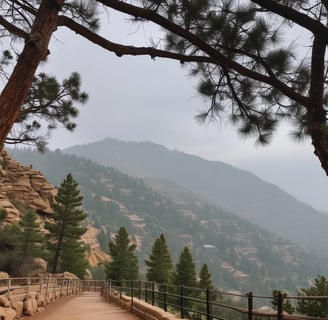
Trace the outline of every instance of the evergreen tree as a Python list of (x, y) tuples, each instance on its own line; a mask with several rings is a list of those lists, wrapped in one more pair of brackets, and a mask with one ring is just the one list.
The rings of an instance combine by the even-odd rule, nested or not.
[(159, 238), (158, 237), (152, 247), (152, 252), (150, 255), (148, 260), (145, 260), (145, 263), (148, 268), (147, 269), (146, 277), (148, 281), (154, 281), (158, 283), (169, 283), (170, 277), (173, 269), (173, 265), (172, 261), (165, 238), (162, 233)]
[[(327, 299), (308, 299), (304, 298), (306, 299), (301, 299), (297, 300), (296, 312), (309, 316), (324, 318), (328, 317), (328, 303)], [(298, 296), (301, 297), (324, 296), (328, 296), (328, 282), (326, 278), (322, 275), (318, 275), (313, 286), (309, 288), (303, 288), (298, 291)]]
[[(71, 269), (67, 262), (70, 258), (70, 255), (76, 255), (76, 259), (75, 264), (79, 263), (84, 266), (85, 264), (85, 257), (79, 254), (80, 248), (75, 242), (79, 242), (80, 238), (87, 230), (81, 226), (81, 222), (88, 216), (80, 209), (83, 197), (80, 195), (80, 191), (78, 188), (78, 184), (69, 173), (61, 184), (57, 194), (55, 197), (55, 203), (51, 206), (54, 212), (53, 217), (53, 222), (45, 222), (45, 228), (50, 232), (47, 236), (48, 240), (49, 260), (50, 269), (52, 273), (56, 273), (59, 267), (61, 271), (71, 271)], [(67, 268), (64, 270), (63, 267)]]
[(184, 247), (184, 248), (180, 255), (179, 260), (175, 267), (175, 270), (173, 274), (173, 284), (176, 285), (182, 285), (190, 287), (196, 287), (197, 284), (196, 277), (195, 265), (191, 254), (188, 248), (189, 247)]
[(201, 269), (201, 270), (199, 274), (199, 282), (198, 284), (200, 288), (204, 289), (208, 288), (212, 288), (213, 286), (211, 278), (211, 272), (210, 274), (208, 268), (207, 264), (204, 264)]
[[(195, 266), (193, 259), (188, 247), (184, 247), (184, 248), (180, 254), (179, 260), (175, 266), (175, 270), (172, 276), (172, 283), (177, 286), (193, 287), (197, 286)], [(183, 301), (175, 302), (179, 304), (183, 303), (185, 308), (192, 308), (193, 303), (189, 298), (195, 298), (195, 291), (188, 292), (190, 291), (186, 290), (184, 292), (184, 297)], [(192, 317), (188, 310), (184, 310), (184, 316), (189, 319)]]
[(115, 241), (109, 241), (109, 254), (111, 255), (112, 261), (105, 265), (105, 270), (107, 279), (118, 280), (116, 281), (125, 280), (134, 280), (138, 279), (138, 259), (134, 253), (136, 249), (136, 245), (130, 243), (129, 237), (128, 233), (124, 227), (121, 227), (115, 237)]
[(288, 312), (286, 313), (290, 314), (294, 313), (295, 309), (292, 305), (290, 301), (287, 297), (288, 297), (287, 293), (283, 292), (281, 292), (278, 290), (273, 290), (272, 293), (273, 298), (271, 302), (272, 308), (275, 310), (279, 309), (278, 308), (278, 301), (279, 293), (283, 301), (283, 311)]
[(42, 257), (44, 256), (44, 251), (45, 239), (44, 235), (40, 231), (39, 226), (36, 222), (37, 216), (32, 210), (25, 213), (19, 223), (20, 231), (17, 235), (17, 244), (16, 251), (18, 255), (22, 262), (27, 258)]
[(86, 270), (89, 266), (88, 262), (86, 258), (86, 248), (84, 244), (77, 240), (72, 239), (68, 242), (66, 242), (64, 247), (63, 247), (61, 255), (62, 259), (61, 268), (62, 271), (68, 271), (74, 274), (82, 279), (86, 272)]
[(1, 227), (1, 226), (4, 222), (6, 219), (8, 215), (7, 210), (5, 208), (1, 208), (0, 211), (0, 229)]
[[(191, 74), (199, 79), (199, 91), (210, 103), (199, 116), (199, 120), (210, 120), (226, 116), (244, 136), (256, 136), (259, 143), (267, 144), (284, 119), (290, 120), (294, 130), (293, 135), (297, 139), (309, 134), (316, 155), (319, 159), (324, 170), (328, 175), (327, 94), (327, 66), (326, 51), (328, 35), (327, 22), (328, 2), (320, 0), (306, 1), (246, 0), (242, 1), (166, 0), (131, 1), (115, 0), (107, 1), (22, 0), (18, 1), (2, 1), (0, 8), (0, 38), (6, 39), (0, 60), (0, 73), (8, 72), (4, 78), (7, 82), (0, 95), (0, 150), (15, 123), (19, 122), (22, 113), (37, 69), (49, 53), (48, 46), (58, 27), (62, 26), (84, 38), (119, 56), (126, 55), (145, 55), (176, 60), (188, 66)], [(99, 5), (131, 16), (138, 21), (151, 21), (165, 30), (165, 49), (143, 45), (138, 47), (113, 43), (111, 39), (97, 33), (99, 22), (108, 20), (101, 19)], [(27, 111), (35, 115), (35, 120), (43, 112), (33, 107), (27, 107)], [(307, 33), (305, 46), (299, 32)], [(16, 65), (6, 69), (6, 65), (12, 61)], [(311, 50), (296, 51), (301, 47), (307, 47)], [(54, 117), (50, 117), (49, 126), (52, 127)], [(33, 120), (28, 127), (35, 129)], [(295, 39), (288, 39), (287, 35), (294, 35)], [(48, 112), (43, 119), (49, 121)], [(61, 110), (55, 106), (55, 114)], [(57, 119), (63, 120), (67, 113)], [(49, 107), (47, 102), (43, 107)]]
[[(213, 289), (213, 283), (212, 285), (211, 275), (209, 272), (207, 264), (204, 264), (201, 269), (199, 275), (199, 280), (198, 284), (199, 288), (204, 289), (197, 292), (196, 291), (195, 295), (198, 299), (202, 300), (206, 300), (207, 298), (207, 294), (206, 289)], [(204, 313), (208, 312), (207, 311), (207, 306), (203, 303), (193, 302), (193, 308), (198, 311)], [(212, 301), (216, 299), (218, 295), (214, 292), (210, 290), (210, 294), (209, 299)], [(193, 315), (192, 318), (194, 320), (202, 319), (203, 318), (199, 315)], [(211, 311), (212, 309), (212, 305), (210, 305)]]
[(20, 264), (19, 258), (16, 252), (16, 248), (18, 244), (17, 234), (19, 234), (20, 230), (17, 223), (13, 224), (5, 224), (7, 225), (1, 223), (0, 226), (0, 269), (7, 272), (13, 276), (18, 275), (16, 272)]

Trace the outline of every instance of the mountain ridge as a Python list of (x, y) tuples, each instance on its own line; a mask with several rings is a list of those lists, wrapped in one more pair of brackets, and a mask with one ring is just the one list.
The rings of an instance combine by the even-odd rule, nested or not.
[[(242, 291), (248, 290), (267, 292), (277, 288), (295, 292), (295, 286), (306, 286), (319, 273), (325, 272), (325, 261), (307, 253), (298, 246), (263, 229), (234, 214), (225, 211), (221, 208), (204, 202), (193, 195), (186, 193), (186, 197), (176, 202), (148, 187), (144, 180), (131, 177), (112, 167), (105, 167), (87, 159), (63, 153), (59, 151), (46, 153), (41, 155), (35, 151), (27, 151), (12, 152), (15, 158), (42, 171), (55, 186), (67, 173), (71, 173), (78, 182), (83, 196), (83, 206), (89, 216), (90, 223), (100, 231), (97, 236), (103, 250), (108, 249), (108, 242), (121, 226), (125, 226), (137, 247), (140, 265), (144, 265), (144, 261), (150, 253), (152, 244), (161, 233), (165, 234), (173, 259), (177, 260), (180, 251), (186, 246), (190, 248), (198, 270), (203, 263), (207, 263), (215, 283), (222, 289), (232, 289)], [(145, 272), (145, 266), (143, 266), (141, 277)]]
[(264, 228), (296, 243), (310, 252), (314, 252), (320, 256), (327, 257), (326, 246), (328, 239), (326, 232), (328, 228), (328, 216), (303, 203), (271, 183), (266, 182), (252, 173), (218, 161), (205, 160), (198, 156), (189, 155), (180, 151), (170, 150), (163, 146), (149, 142), (129, 142), (108, 138), (101, 141), (72, 147), (64, 149), (63, 152), (87, 158), (103, 165), (115, 167), (128, 174), (136, 177), (158, 179), (173, 181), (214, 204), (222, 207), (227, 210), (235, 213)]

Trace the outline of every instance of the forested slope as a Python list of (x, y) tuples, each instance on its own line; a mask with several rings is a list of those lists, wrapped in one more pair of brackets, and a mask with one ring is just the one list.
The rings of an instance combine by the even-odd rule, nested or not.
[(30, 150), (21, 151), (15, 150), (12, 154), (14, 158), (43, 172), (53, 185), (58, 185), (66, 173), (71, 173), (79, 183), (84, 199), (83, 205), (95, 227), (101, 230), (98, 238), (106, 251), (109, 239), (121, 226), (125, 226), (129, 233), (137, 244), (140, 268), (145, 271), (144, 261), (150, 253), (152, 244), (161, 233), (165, 234), (172, 257), (175, 261), (185, 245), (190, 248), (198, 269), (204, 262), (208, 265), (214, 281), (220, 288), (270, 293), (271, 289), (294, 290), (296, 285), (306, 286), (309, 278), (314, 277), (319, 273), (324, 273), (325, 265), (322, 261), (305, 253), (301, 248), (243, 219), (216, 206), (203, 202), (192, 194), (172, 200), (147, 187), (144, 181), (129, 176), (112, 167), (105, 167), (88, 160), (65, 154), (59, 151), (42, 154)]

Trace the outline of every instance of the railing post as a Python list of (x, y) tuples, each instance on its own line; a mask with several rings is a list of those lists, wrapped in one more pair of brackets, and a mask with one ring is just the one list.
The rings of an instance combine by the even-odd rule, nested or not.
[(46, 287), (45, 295), (47, 295), (48, 291), (49, 284), (50, 280), (50, 277), (48, 277)]
[(60, 281), (60, 298), (62, 295), (63, 281), (63, 280), (62, 278)]
[(181, 318), (184, 318), (184, 286), (182, 285), (180, 289), (180, 308)]
[(207, 313), (206, 311), (207, 315), (206, 316), (207, 320), (211, 320), (211, 310), (210, 295), (210, 289), (208, 286), (206, 289), (206, 307)]
[(11, 283), (12, 279), (10, 277), (8, 280), (8, 291), (7, 293), (8, 295), (9, 300), (11, 296)]
[(278, 295), (277, 300), (278, 303), (277, 308), (277, 320), (283, 320), (283, 301), (284, 299), (282, 294), (281, 291), (278, 291)]
[(145, 301), (147, 304), (148, 300), (147, 286), (147, 282), (145, 282)]
[(154, 306), (155, 298), (155, 284), (153, 280), (152, 285), (152, 306)]
[(249, 292), (247, 296), (248, 296), (248, 320), (252, 320), (253, 310), (253, 296), (252, 292)]
[(42, 296), (43, 282), (43, 278), (41, 278), (40, 285), (40, 293)]
[(134, 291), (134, 287), (133, 280), (131, 280), (131, 313), (133, 309), (133, 305)]
[(30, 288), (30, 279), (28, 276), (27, 281), (27, 296), (29, 294)]
[(141, 297), (141, 282), (139, 279), (138, 284), (138, 298), (140, 301)]
[(164, 311), (167, 311), (167, 286), (165, 283), (163, 286), (164, 293), (163, 291), (163, 299), (164, 307)]

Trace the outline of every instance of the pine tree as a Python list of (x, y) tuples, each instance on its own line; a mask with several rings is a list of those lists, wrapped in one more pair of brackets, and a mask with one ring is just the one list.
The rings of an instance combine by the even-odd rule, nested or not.
[(192, 255), (191, 254), (188, 248), (189, 247), (184, 247), (184, 248), (180, 255), (179, 260), (175, 267), (175, 270), (173, 274), (173, 284), (176, 285), (182, 285), (190, 287), (196, 287), (197, 282), (196, 279), (196, 275), (195, 266)]
[(14, 224), (0, 225), (0, 269), (7, 272), (12, 275), (16, 275), (16, 271), (18, 268), (20, 263), (17, 255), (15, 251), (18, 243), (17, 235), (20, 231), (18, 224)]
[[(60, 114), (58, 118), (41, 113), (43, 108), (24, 107), (37, 69), (49, 53), (48, 46), (59, 26), (63, 26), (94, 44), (95, 38), (97, 45), (120, 56), (125, 55), (144, 55), (176, 60), (189, 68), (190, 74), (199, 78), (198, 90), (208, 102), (198, 119), (205, 121), (225, 117), (246, 137), (256, 137), (259, 143), (266, 144), (285, 119), (289, 120), (293, 128), (293, 137), (297, 139), (310, 135), (315, 154), (319, 159), (324, 170), (328, 175), (327, 93), (327, 66), (326, 51), (328, 35), (327, 24), (328, 2), (320, 0), (306, 1), (245, 0), (215, 1), (194, 0), (102, 1), (83, 1), (45, 0), (35, 1), (22, 0), (18, 1), (2, 1), (0, 8), (0, 37), (8, 41), (3, 41), (2, 57), (0, 57), (0, 73), (5, 73), (7, 64), (12, 61), (15, 65), (8, 68), (4, 78), (6, 82), (0, 95), (0, 149), (2, 149), (7, 137), (15, 123), (21, 123), (22, 112), (31, 112), (34, 119), (28, 123), (27, 129), (38, 129), (34, 125), (40, 115), (52, 128), (55, 123), (65, 120), (66, 112), (61, 115), (62, 105), (53, 107), (54, 115)], [(163, 29), (164, 50), (144, 45), (138, 47), (113, 43), (110, 38), (96, 33), (101, 22), (108, 21), (100, 16), (99, 6), (129, 15), (138, 21), (150, 21)], [(52, 104), (51, 100), (42, 106), (46, 108)], [(308, 35), (302, 38), (299, 32), (304, 32)], [(298, 50), (307, 46), (310, 50)]]
[[(61, 271), (71, 271), (71, 269), (67, 262), (70, 256), (69, 252), (73, 255), (80, 250), (79, 246), (73, 244), (79, 241), (81, 237), (87, 230), (79, 224), (88, 216), (80, 209), (83, 197), (82, 197), (78, 188), (78, 184), (69, 173), (62, 183), (55, 198), (55, 202), (52, 206), (54, 213), (53, 218), (54, 222), (46, 222), (45, 227), (49, 232), (47, 236), (48, 240), (47, 244), (49, 252), (49, 261), (52, 273), (56, 273), (59, 267)], [(85, 265), (85, 258), (81, 255), (77, 255), (75, 263), (80, 263), (81, 265)], [(64, 265), (66, 269), (63, 270)]]
[[(298, 299), (297, 302), (296, 311), (301, 314), (314, 317), (326, 318), (328, 315), (328, 301), (325, 299)], [(309, 288), (303, 288), (299, 290), (298, 295), (300, 297), (323, 296), (328, 296), (328, 282), (326, 278), (322, 275), (318, 275), (313, 286)]]
[[(179, 260), (175, 267), (175, 271), (173, 272), (172, 279), (173, 284), (177, 286), (191, 287), (195, 287), (197, 286), (195, 266), (193, 259), (188, 247), (184, 247), (184, 248), (180, 254)], [(183, 304), (186, 309), (184, 312), (184, 316), (189, 319), (192, 318), (187, 308), (192, 308), (193, 304), (191, 298), (195, 298), (195, 291), (184, 290), (184, 297), (183, 301), (176, 302), (180, 304), (184, 303)]]
[(82, 279), (86, 272), (86, 270), (89, 266), (88, 262), (85, 256), (86, 248), (84, 244), (77, 240), (72, 240), (65, 242), (65, 246), (64, 244), (61, 255), (62, 259), (61, 268), (64, 271), (68, 271), (74, 274)]
[(109, 241), (109, 253), (112, 257), (112, 261), (106, 264), (105, 266), (106, 278), (119, 281), (122, 280), (134, 280), (138, 279), (138, 259), (134, 253), (136, 249), (136, 244), (130, 244), (129, 236), (128, 233), (124, 227), (121, 227), (115, 237), (115, 241)]
[(211, 278), (211, 272), (210, 274), (208, 268), (207, 264), (204, 264), (201, 269), (199, 275), (199, 282), (198, 284), (200, 288), (204, 289), (208, 288), (212, 288), (213, 286)]
[(8, 215), (7, 210), (5, 208), (1, 208), (0, 211), (0, 228), (1, 226), (4, 222), (6, 219)]
[(152, 252), (149, 257), (149, 259), (145, 261), (146, 266), (148, 267), (146, 277), (148, 281), (154, 281), (158, 283), (169, 283), (170, 277), (173, 269), (173, 265), (172, 261), (165, 238), (162, 233), (159, 238), (158, 237), (152, 247)]
[(40, 232), (39, 226), (36, 222), (38, 216), (31, 210), (30, 210), (24, 214), (21, 221), (19, 223), (20, 231), (17, 235), (17, 243), (16, 252), (23, 263), (26, 258), (42, 257), (44, 256), (44, 252), (45, 236)]
[(295, 312), (295, 308), (294, 307), (291, 303), (289, 299), (286, 297), (288, 297), (287, 293), (279, 291), (280, 290), (273, 290), (272, 293), (273, 298), (271, 302), (272, 308), (275, 310), (279, 309), (278, 308), (278, 298), (280, 294), (283, 300), (283, 304), (282, 306), (284, 311), (289, 314), (293, 314)]

